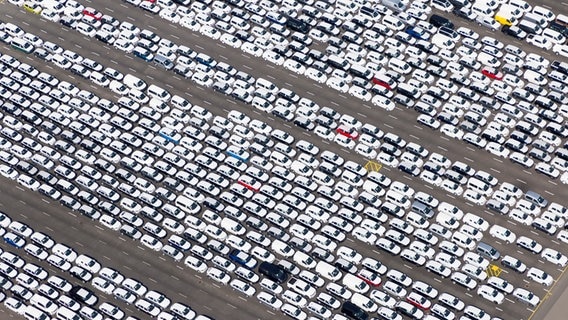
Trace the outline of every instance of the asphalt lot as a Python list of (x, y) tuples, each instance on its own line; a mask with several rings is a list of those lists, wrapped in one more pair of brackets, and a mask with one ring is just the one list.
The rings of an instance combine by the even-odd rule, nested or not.
[[(256, 297), (248, 298), (254, 303), (249, 303), (244, 297), (234, 293), (229, 287), (221, 287), (215, 284), (204, 275), (197, 274), (183, 265), (183, 262), (177, 263), (167, 257), (143, 247), (136, 241), (122, 236), (118, 233), (104, 229), (98, 223), (78, 214), (67, 211), (57, 202), (51, 203), (47, 200), (39, 197), (37, 193), (25, 190), (19, 186), (15, 187), (3, 177), (0, 184), (0, 210), (8, 214), (12, 219), (21, 221), (31, 226), (34, 230), (48, 233), (56, 242), (64, 243), (72, 247), (79, 253), (89, 254), (102, 264), (120, 271), (126, 277), (132, 277), (139, 280), (151, 289), (160, 291), (173, 300), (188, 304), (199, 314), (211, 315), (218, 319), (233, 319), (236, 308), (243, 319), (264, 319), (268, 317), (284, 318), (280, 312), (269, 314), (263, 306), (256, 302)], [(58, 274), (76, 284), (80, 282), (48, 264), (37, 260), (27, 255), (21, 250), (16, 250), (2, 241), (0, 248), (20, 254), (26, 260), (33, 261), (46, 269), (50, 275)], [(117, 304), (128, 314), (136, 315), (141, 319), (148, 317), (133, 306), (127, 306), (122, 302), (98, 292), (99, 299)], [(2, 311), (6, 308), (2, 305)]]
[[(415, 141), (430, 150), (446, 154), (453, 160), (466, 160), (475, 168), (489, 171), (502, 181), (508, 181), (519, 185), (525, 191), (531, 189), (546, 195), (549, 200), (561, 202), (565, 198), (567, 190), (558, 186), (539, 175), (491, 158), (488, 153), (475, 150), (458, 141), (448, 141), (438, 133), (420, 128), (415, 124), (416, 112), (401, 109), (389, 114), (345, 97), (338, 99), (336, 93), (325, 87), (319, 88), (305, 78), (296, 78), (291, 85), (279, 79), (291, 79), (287, 71), (267, 65), (264, 61), (254, 60), (245, 56), (235, 49), (225, 48), (207, 38), (168, 24), (157, 17), (144, 18), (148, 28), (155, 27), (158, 34), (188, 45), (219, 59), (230, 57), (227, 62), (257, 77), (266, 76), (280, 86), (289, 86), (300, 95), (309, 97), (321, 105), (329, 105), (340, 110), (349, 110), (349, 114), (358, 115), (361, 121), (379, 125), (384, 130), (396, 133), (410, 141)], [(81, 235), (85, 251), (105, 262), (104, 254), (110, 257), (109, 265), (124, 271), (123, 264), (130, 267), (135, 278), (155, 279), (157, 288), (173, 298), (180, 292), (188, 296), (179, 299), (188, 303), (198, 311), (224, 318), (234, 311), (227, 303), (232, 304), (252, 318), (262, 318), (266, 315), (263, 307), (256, 303), (246, 305), (227, 290), (218, 290), (207, 280), (201, 282), (186, 273), (186, 279), (178, 276), (184, 272), (175, 269), (170, 262), (161, 264), (154, 253), (141, 250), (139, 255), (131, 253), (129, 243), (120, 241), (116, 233), (98, 230), (82, 217), (67, 217), (59, 205), (54, 206), (40, 202), (37, 194), (28, 196), (27, 192), (21, 195), (17, 191), (2, 184), (5, 205), (13, 198), (25, 199), (27, 205), (48, 213), (52, 216), (37, 215), (29, 225), (36, 227), (40, 225), (49, 226), (58, 241), (75, 243), (74, 236)], [(216, 114), (223, 114), (225, 110), (235, 109), (250, 112), (250, 108), (209, 90), (196, 87), (191, 82), (178, 79), (139, 60), (109, 48), (102, 50), (99, 43), (91, 42), (73, 31), (63, 34), (59, 25), (39, 20), (29, 20), (29, 15), (10, 5), (4, 5), (2, 19), (19, 24), (30, 30), (43, 30), (39, 35), (45, 40), (53, 41), (84, 56), (91, 57), (124, 72), (147, 76), (149, 81), (157, 84), (162, 83), (173, 92), (184, 92), (193, 102), (208, 101), (201, 104)], [(445, 200), (478, 214), (484, 211), (482, 207), (471, 206), (459, 198), (453, 199), (439, 189), (425, 189), (419, 180), (404, 176), (401, 180), (416, 188), (430, 193), (440, 200)], [(496, 317), (526, 319), (529, 312), (511, 303), (504, 304), (499, 311), (487, 302), (481, 301), (475, 303)], [(118, 2), (102, 1), (95, 5), (98, 9), (107, 10), (114, 16), (132, 16), (132, 8)], [(376, 256), (389, 267), (402, 265), (399, 258), (392, 259), (383, 253), (373, 252), (371, 247), (352, 243), (363, 255)], [(554, 267), (540, 263), (537, 258), (519, 251), (516, 255), (528, 265), (538, 266), (556, 276), (561, 272)], [(542, 298), (545, 293), (536, 283), (525, 284), (523, 279), (506, 273), (503, 277), (517, 286), (525, 285)], [(527, 234), (526, 227), (503, 222), (503, 218), (485, 214), (481, 215), (491, 222), (507, 226), (518, 235)], [(185, 286), (170, 275), (194, 284), (220, 301), (211, 305), (211, 297), (205, 299), (199, 291), (192, 291), (193, 296), (185, 292)], [(31, 59), (30, 64), (63, 78), (70, 78), (69, 74), (43, 65), (41, 61)], [(328, 145), (328, 150), (337, 151), (345, 157), (363, 164), (365, 160), (355, 154), (340, 150), (334, 145)], [(415, 279), (429, 280), (422, 269), (410, 268), (401, 268)], [(445, 280), (435, 287), (447, 287), (448, 291), (464, 298), (463, 290)], [(273, 127), (288, 129), (285, 124), (255, 112), (254, 117), (268, 122)], [(528, 235), (540, 240), (542, 245), (560, 249), (560, 244), (552, 242), (547, 236), (532, 235)], [(25, 205), (11, 201), (15, 208), (5, 207), (5, 211), (14, 217), (13, 212), (25, 211)], [(83, 225), (70, 233), (61, 232), (69, 224), (77, 224), (80, 220)], [(321, 145), (319, 137), (302, 134), (302, 138)], [(388, 168), (382, 168), (391, 179), (400, 177), (398, 171), (389, 172)], [(127, 19), (141, 27), (145, 25), (136, 13), (137, 19)], [(108, 92), (88, 85), (101, 96), (108, 96)], [(148, 261), (158, 267), (142, 266), (137, 261)], [(496, 245), (501, 251), (513, 250), (512, 246)], [(109, 244), (118, 250), (111, 255), (105, 247)], [(499, 40), (510, 43), (502, 34), (494, 35)], [(212, 311), (198, 309), (207, 302)], [(102, 239), (107, 244), (92, 245), (98, 242), (90, 239)], [(15, 56), (23, 57), (11, 49), (6, 50)], [(400, 130), (400, 123), (412, 123)], [(74, 83), (82, 87), (86, 85), (75, 79)], [(164, 286), (172, 291), (164, 290), (158, 286)], [(128, 252), (129, 256), (125, 257), (122, 250)], [(535, 49), (527, 46), (525, 50)]]

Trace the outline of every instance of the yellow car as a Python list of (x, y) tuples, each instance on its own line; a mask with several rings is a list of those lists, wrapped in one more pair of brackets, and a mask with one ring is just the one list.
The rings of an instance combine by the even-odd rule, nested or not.
[(28, 12), (36, 14), (40, 14), (42, 10), (42, 7), (39, 5), (35, 3), (31, 3), (27, 2), (23, 4), (23, 8)]

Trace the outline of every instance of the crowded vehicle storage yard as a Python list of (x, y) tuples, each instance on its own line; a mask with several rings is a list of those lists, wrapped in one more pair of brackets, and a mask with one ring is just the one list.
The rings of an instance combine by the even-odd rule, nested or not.
[(0, 3), (0, 188), (0, 308), (3, 318), (48, 319), (373, 319), (562, 319), (568, 239), (566, 199), (568, 178), (568, 51), (568, 17), (565, 3), (485, 0), (379, 1), (315, 0), (218, 0), (32, 1), (6, 0)]

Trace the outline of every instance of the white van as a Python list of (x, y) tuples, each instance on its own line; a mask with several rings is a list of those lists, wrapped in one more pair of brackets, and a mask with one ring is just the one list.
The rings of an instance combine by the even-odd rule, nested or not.
[(24, 314), (25, 318), (29, 320), (49, 320), (51, 319), (47, 314), (35, 307), (31, 305), (29, 305), (25, 307)]
[(348, 288), (348, 289), (353, 291), (356, 292), (363, 293), (367, 292), (370, 288), (368, 284), (363, 281), (363, 280), (352, 274), (348, 273), (346, 273), (342, 280), (342, 284)]
[(77, 314), (73, 311), (63, 306), (60, 306), (58, 310), (57, 309), (56, 318), (59, 320), (82, 320), (82, 318)]
[(39, 309), (49, 314), (54, 315), (58, 308), (58, 306), (48, 298), (40, 294), (35, 293), (30, 299), (30, 304)]
[(147, 91), (148, 95), (155, 98), (167, 103), (171, 99), (171, 95), (168, 91), (153, 84), (148, 87)]
[(277, 93), (279, 89), (275, 84), (270, 81), (263, 78), (257, 78), (256, 83), (256, 87), (258, 88), (262, 88), (272, 93), (272, 94), (276, 94)]
[(473, 12), (479, 16), (483, 16), (492, 17), (494, 16), (494, 11), (490, 8), (487, 6), (483, 4), (476, 3), (475, 5), (471, 7), (471, 9)]
[(518, 8), (526, 13), (528, 13), (532, 10), (532, 6), (527, 3), (526, 1), (520, 0), (509, 0), (509, 5), (516, 7), (518, 7)]
[(378, 307), (376, 303), (366, 296), (362, 294), (356, 292), (352, 295), (351, 299), (351, 302), (356, 305), (360, 308), (364, 310), (365, 312), (372, 313), (376, 311), (377, 311)]
[(373, 105), (378, 106), (388, 111), (393, 111), (396, 106), (389, 98), (377, 94), (373, 97), (371, 101)]
[(393, 190), (388, 190), (385, 196), (387, 201), (388, 201), (396, 205), (405, 209), (409, 209), (411, 204), (410, 200), (404, 195), (400, 193)]
[(175, 201), (175, 205), (182, 210), (190, 214), (192, 214), (196, 213), (200, 209), (198, 204), (193, 200), (181, 195), (178, 195)]
[(546, 28), (548, 25), (548, 21), (543, 17), (539, 15), (531, 13), (526, 13), (523, 18), (525, 20), (527, 20), (534, 23), (538, 25), (542, 28)]
[(270, 159), (274, 164), (279, 165), (283, 167), (288, 168), (290, 167), (292, 162), (290, 158), (282, 153), (277, 151), (273, 151), (270, 155)]
[(267, 100), (257, 96), (258, 97), (253, 97), (252, 101), (251, 103), (253, 107), (263, 111), (268, 112), (272, 111), (273, 107)]
[(412, 69), (409, 65), (409, 64), (404, 61), (397, 58), (391, 58), (388, 63), (388, 67), (393, 70), (397, 72), (405, 75), (411, 73)]
[(562, 14), (558, 14), (556, 17), (555, 22), (562, 25), (566, 27), (568, 27), (568, 16)]
[(490, 196), (493, 192), (492, 188), (486, 183), (477, 178), (473, 177), (472, 177), (468, 179), (468, 183), (467, 184), (468, 188), (473, 190), (485, 196)]
[(553, 46), (552, 50), (555, 54), (560, 55), (566, 57), (568, 57), (568, 45), (564, 45), (558, 44), (554, 46)]
[(532, 13), (537, 15), (541, 16), (549, 22), (554, 21), (556, 17), (556, 15), (550, 10), (541, 6), (535, 6), (532, 11)]
[(459, 231), (455, 231), (452, 236), (451, 239), (452, 242), (461, 247), (467, 249), (471, 251), (475, 249), (476, 246), (475, 241), (473, 241), (470, 237), (463, 233)]
[(542, 36), (543, 36), (553, 43), (563, 45), (566, 41), (566, 37), (560, 33), (554, 30), (548, 28), (544, 28), (546, 29), (543, 29)]
[(11, 46), (16, 49), (28, 54), (32, 52), (34, 50), (34, 46), (29, 42), (28, 41), (21, 38), (12, 38), (11, 42)]
[(315, 269), (316, 273), (325, 278), (329, 280), (334, 282), (339, 280), (342, 276), (342, 274), (337, 267), (334, 266), (324, 261), (319, 261), (317, 264)]
[(126, 74), (123, 79), (122, 81), (124, 85), (125, 85), (131, 89), (143, 90), (146, 89), (147, 85), (144, 81), (137, 77), (131, 74)]
[(395, 31), (401, 31), (405, 29), (405, 24), (399, 19), (392, 15), (387, 15), (383, 17), (382, 22), (384, 25)]

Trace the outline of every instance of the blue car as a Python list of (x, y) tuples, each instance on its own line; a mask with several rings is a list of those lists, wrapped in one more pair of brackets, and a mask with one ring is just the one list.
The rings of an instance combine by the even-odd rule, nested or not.
[(135, 56), (148, 62), (150, 62), (154, 59), (154, 55), (148, 50), (140, 47), (135, 47), (135, 48), (132, 52)]
[(257, 266), (257, 261), (253, 258), (248, 253), (235, 249), (230, 252), (229, 257), (232, 261), (243, 266), (244, 267), (249, 269), (253, 269)]
[(163, 137), (167, 141), (174, 143), (176, 145), (178, 145), (182, 137), (177, 131), (170, 129), (172, 128), (167, 128), (163, 127), (165, 128), (161, 128), (159, 132), (159, 136)]
[(430, 34), (425, 30), (419, 27), (409, 27), (404, 31), (413, 37), (420, 40), (427, 40), (430, 38)]
[(241, 148), (231, 145), (226, 149), (226, 153), (230, 156), (235, 158), (243, 162), (247, 162), (250, 156), (250, 154), (246, 151)]
[(15, 247), (19, 249), (25, 246), (26, 242), (24, 239), (14, 233), (8, 232), (4, 235), (4, 239), (6, 243)]

